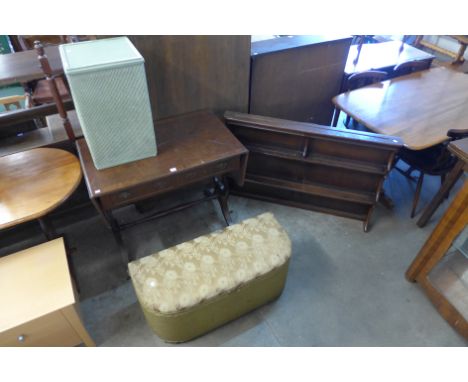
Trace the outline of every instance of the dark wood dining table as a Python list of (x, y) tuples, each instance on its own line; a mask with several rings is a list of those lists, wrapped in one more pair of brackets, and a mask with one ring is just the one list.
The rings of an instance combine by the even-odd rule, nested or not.
[[(23, 83), (38, 79), (44, 78), (44, 73), (41, 68), (37, 58), (37, 54), (35, 50), (29, 50), (27, 51), (0, 55), (0, 86), (10, 85), (16, 83)], [(63, 73), (63, 68), (58, 48), (58, 46), (53, 45), (45, 47), (45, 52), (49, 60), (53, 74), (59, 74)]]
[(451, 129), (466, 129), (468, 125), (468, 76), (464, 74), (441, 67), (422, 71), (374, 84), (338, 95), (332, 100), (336, 107), (372, 131), (381, 134), (401, 137), (407, 149), (420, 150), (433, 146), (448, 140), (447, 131)]

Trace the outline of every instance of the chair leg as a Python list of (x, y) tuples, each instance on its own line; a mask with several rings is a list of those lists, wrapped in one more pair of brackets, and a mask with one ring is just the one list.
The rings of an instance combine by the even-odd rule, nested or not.
[(418, 180), (414, 197), (413, 202), (413, 204), (411, 213), (411, 217), (412, 219), (415, 215), (416, 210), (419, 199), (422, 186), (424, 177), (424, 173), (422, 171)]
[[(446, 178), (446, 174), (442, 174), (441, 177), (441, 187), (442, 187), (444, 183)], [(449, 197), (450, 190), (448, 190), (444, 197), (446, 199), (450, 198)]]
[(405, 176), (411, 179), (411, 174), (414, 170), (414, 168), (410, 165), (406, 171), (405, 172)]
[(38, 221), (40, 225), (42, 231), (48, 241), (52, 240), (58, 237), (58, 236), (49, 218), (44, 216), (40, 218), (38, 218)]
[(344, 120), (344, 124), (347, 128), (349, 127), (350, 119), (351, 119), (350, 116), (347, 115), (345, 121)]
[(338, 122), (339, 117), (341, 112), (340, 109), (339, 109), (335, 107), (333, 116), (332, 121), (331, 127), (336, 127)]
[(399, 158), (395, 161), (394, 166), (394, 168), (404, 176), (408, 179), (412, 181), (416, 181), (416, 177), (415, 179), (411, 174), (415, 169), (414, 168), (410, 166), (407, 170), (403, 170), (395, 165), (397, 164), (397, 163), (400, 158)]
[(448, 196), (449, 192), (456, 183), (463, 173), (464, 161), (458, 160), (454, 167), (450, 172), (446, 178), (446, 182), (445, 182), (426, 208), (417, 223), (418, 227), (424, 227), (442, 202), (444, 198), (444, 196)]

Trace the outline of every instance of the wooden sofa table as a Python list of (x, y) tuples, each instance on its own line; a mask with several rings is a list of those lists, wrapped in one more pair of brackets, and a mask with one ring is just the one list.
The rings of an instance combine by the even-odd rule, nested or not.
[[(218, 198), (225, 220), (229, 225), (230, 219), (227, 201), (229, 193), (228, 184), (224, 180), (224, 176), (230, 176), (241, 186), (244, 181), (248, 151), (234, 136), (215, 115), (207, 112), (196, 112), (161, 120), (156, 122), (158, 150), (157, 156), (101, 170), (95, 168), (86, 142), (83, 138), (76, 142), (90, 198), (107, 225), (113, 232), (118, 243), (123, 247), (120, 231), (143, 221), (147, 221), (190, 206), (205, 200)], [(154, 197), (185, 188), (200, 182), (214, 178), (215, 192), (197, 200), (183, 204), (174, 207), (126, 224), (119, 224), (112, 214), (112, 210)], [(129, 262), (128, 252), (123, 248), (124, 261)]]
[(72, 346), (83, 344), (94, 347), (94, 343), (85, 328), (80, 317), (78, 305), (67, 262), (66, 252), (63, 239), (59, 238), (13, 254), (0, 258), (0, 346)]

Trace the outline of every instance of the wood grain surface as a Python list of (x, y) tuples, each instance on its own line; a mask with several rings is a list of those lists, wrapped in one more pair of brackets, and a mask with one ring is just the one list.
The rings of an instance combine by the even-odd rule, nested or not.
[(50, 313), (75, 303), (74, 293), (68, 267), (63, 238), (59, 238), (16, 253), (0, 258), (0, 308), (2, 312), (0, 316), (0, 332), (2, 332)]
[(446, 132), (450, 129), (466, 129), (468, 125), (468, 76), (445, 68), (435, 68), (400, 77), (341, 94), (333, 98), (334, 104), (347, 114), (373, 131), (381, 134), (401, 137), (407, 148), (414, 150), (421, 150), (438, 144), (448, 139)]
[[(145, 64), (153, 114), (157, 120), (202, 109), (209, 109), (221, 116), (225, 110), (247, 111), (249, 92), (250, 58), (250, 36), (128, 36), (132, 42), (145, 59)], [(159, 131), (157, 123), (154, 128)]]
[[(333, 114), (333, 105), (330, 101), (332, 97), (340, 92), (343, 72), (351, 42), (351, 36), (289, 36), (252, 43), (251, 58), (250, 103), (248, 113), (303, 122), (308, 122), (329, 125)], [(227, 110), (242, 111), (231, 108)]]
[(40, 148), (0, 157), (0, 229), (6, 228), (41, 217), (56, 208), (70, 196), (78, 185), (81, 179), (81, 169), (78, 159), (70, 153), (63, 150), (48, 148)]
[(87, 145), (84, 139), (77, 140), (77, 145), (90, 197), (94, 198), (139, 186), (143, 187), (153, 181), (173, 177), (177, 174), (183, 174), (190, 170), (206, 167), (210, 163), (214, 163), (247, 154), (247, 150), (231, 133), (218, 117), (208, 112), (195, 112), (176, 117), (166, 119), (159, 122), (158, 149), (158, 155), (144, 159), (101, 170), (97, 170), (94, 165)]

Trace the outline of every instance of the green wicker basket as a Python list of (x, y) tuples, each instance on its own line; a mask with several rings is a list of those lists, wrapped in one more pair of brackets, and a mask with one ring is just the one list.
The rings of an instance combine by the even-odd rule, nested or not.
[(144, 66), (144, 59), (126, 36), (106, 39), (87, 41), (61, 45), (59, 49), (64, 69), (70, 88), (79, 120), (94, 163), (97, 169), (103, 169), (157, 155), (156, 141)]

